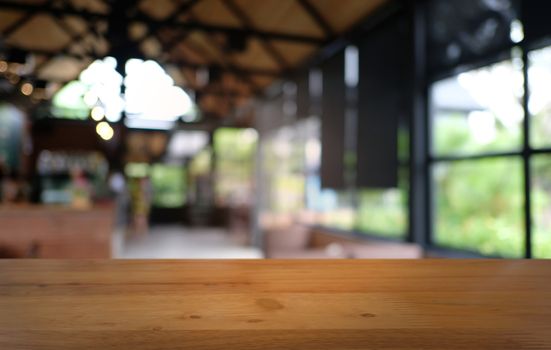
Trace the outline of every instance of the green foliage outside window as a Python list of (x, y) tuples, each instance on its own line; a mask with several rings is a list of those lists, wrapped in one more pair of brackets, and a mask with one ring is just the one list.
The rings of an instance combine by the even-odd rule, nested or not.
[(487, 143), (474, 141), (468, 122), (468, 115), (460, 112), (451, 112), (449, 113), (441, 113), (435, 118), (434, 147), (436, 155), (468, 155), (487, 152), (512, 151), (519, 150), (521, 145), (521, 135), (520, 122), (516, 127), (509, 129), (496, 119), (495, 126), (496, 130), (495, 137), (492, 141)]
[(151, 167), (151, 182), (153, 189), (153, 205), (157, 207), (167, 208), (171, 208), (183, 206), (185, 204), (186, 194), (186, 187), (185, 170), (182, 166), (157, 164)]
[(409, 173), (405, 168), (399, 171), (399, 184), (398, 188), (382, 189), (364, 189), (359, 191), (359, 203), (356, 220), (356, 230), (361, 231), (378, 234), (386, 237), (403, 238), (407, 232), (408, 224), (408, 218), (409, 178), (408, 180)]
[(257, 132), (253, 129), (225, 128), (219, 128), (214, 134), (214, 151), (216, 159), (216, 172), (215, 191), (217, 199), (221, 204), (234, 203), (240, 203), (249, 202), (252, 189), (255, 159), (255, 155), (257, 143)]
[(85, 103), (83, 97), (89, 89), (89, 86), (77, 80), (68, 83), (55, 94), (52, 101), (52, 113), (55, 117), (69, 119), (85, 120), (89, 117), (90, 109)]
[(508, 257), (522, 257), (524, 251), (523, 208), (523, 179), (521, 158), (508, 158), (487, 159), (468, 161), (470, 160), (438, 164), (433, 169), (433, 175), (435, 182), (435, 243), (442, 246), (469, 250), (488, 255), (496, 255)]
[[(432, 167), (434, 214), (434, 241), (438, 246), (474, 251), (482, 254), (509, 257), (522, 257), (524, 253), (524, 201), (522, 160), (520, 156), (501, 157), (438, 162)], [(457, 155), (474, 155), (491, 152), (510, 151), (520, 151), (522, 140), (522, 70), (514, 59), (462, 74), (433, 84), (433, 151), (436, 156)]]
[(533, 255), (537, 258), (551, 258), (551, 156), (547, 155), (541, 155), (533, 157), (532, 166), (532, 199), (533, 221)]
[(189, 166), (190, 176), (208, 175), (210, 171), (211, 167), (211, 153), (210, 148), (205, 148), (196, 155), (191, 161)]
[(305, 155), (305, 146), (307, 140), (298, 136), (295, 130), (287, 128), (266, 137), (263, 149), (263, 164), (265, 179), (266, 183), (270, 189), (269, 193), (266, 197), (264, 205), (270, 211), (277, 214), (295, 214), (305, 208), (305, 178), (306, 174)]

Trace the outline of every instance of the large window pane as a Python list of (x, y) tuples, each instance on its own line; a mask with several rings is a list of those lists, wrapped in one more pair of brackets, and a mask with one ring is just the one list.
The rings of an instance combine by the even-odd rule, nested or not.
[(171, 208), (183, 206), (185, 204), (186, 192), (185, 169), (181, 166), (157, 164), (151, 168), (151, 181), (153, 189), (153, 205), (157, 207), (167, 208)]
[(518, 157), (496, 159), (468, 160), (447, 163), (440, 163), (434, 167), (435, 189), (435, 243), (441, 246), (470, 250), (489, 255), (499, 255), (507, 257), (522, 257), (524, 240), (523, 225), (523, 208), (522, 163)]
[(211, 147), (207, 147), (195, 155), (193, 159), (189, 162), (188, 183), (188, 199), (191, 205), (198, 206), (210, 206), (212, 203), (213, 195), (211, 185), (212, 153)]
[(266, 137), (264, 150), (263, 165), (267, 184), (271, 190), (267, 193), (267, 209), (276, 214), (282, 214), (291, 215), (296, 214), (304, 208), (305, 186), (305, 140), (301, 132), (305, 125), (298, 124), (296, 125), (283, 127), (277, 131)]
[(359, 202), (356, 222), (357, 230), (361, 232), (373, 233), (388, 237), (404, 237), (407, 231), (408, 209), (408, 173), (407, 169), (401, 169), (399, 176), (399, 187), (388, 189), (368, 189), (360, 190), (359, 195)]
[(522, 64), (515, 59), (498, 63), (493, 65), (459, 74), (459, 75), (434, 83), (431, 93), (432, 106), (433, 152), (437, 155), (461, 155), (488, 152), (516, 150), (520, 148), (521, 142), (521, 127), (524, 113), (522, 106), (523, 85)]
[(551, 147), (551, 94), (549, 93), (551, 90), (551, 48), (548, 47), (540, 50), (536, 50), (529, 53), (529, 69), (528, 74), (529, 90), (530, 94), (528, 107), (531, 118), (530, 140), (533, 147)]
[(216, 170), (215, 191), (216, 195), (216, 199), (219, 205), (250, 204), (252, 200), (254, 165), (254, 160), (257, 143), (257, 132), (253, 129), (225, 128), (218, 128), (214, 134), (214, 147)]
[(533, 227), (533, 255), (537, 258), (551, 258), (551, 155), (543, 155), (541, 156), (535, 156), (532, 161), (532, 191)]
[(354, 204), (353, 194), (348, 191), (340, 191), (328, 190), (336, 194), (336, 199), (335, 206), (323, 214), (322, 218), (322, 223), (327, 226), (345, 230), (352, 230), (354, 229), (357, 213)]

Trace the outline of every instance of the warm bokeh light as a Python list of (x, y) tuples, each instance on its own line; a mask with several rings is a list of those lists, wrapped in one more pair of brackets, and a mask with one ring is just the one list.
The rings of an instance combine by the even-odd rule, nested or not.
[(28, 82), (22, 84), (21, 89), (21, 93), (26, 96), (30, 96), (33, 92), (34, 88), (32, 84)]
[(103, 139), (107, 141), (111, 139), (114, 135), (114, 131), (112, 127), (106, 122), (101, 122), (97, 124), (96, 129), (97, 134)]
[(0, 61), (0, 72), (2, 73), (7, 71), (8, 67), (8, 63), (5, 61)]
[(95, 106), (91, 111), (91, 116), (93, 120), (98, 121), (102, 120), (105, 116), (105, 112), (104, 108), (100, 106)]

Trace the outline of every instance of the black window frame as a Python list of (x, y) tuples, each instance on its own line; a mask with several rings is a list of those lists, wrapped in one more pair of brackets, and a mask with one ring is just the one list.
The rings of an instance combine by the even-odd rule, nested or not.
[[(435, 208), (435, 187), (433, 171), (436, 164), (470, 161), (475, 161), (483, 159), (519, 159), (522, 163), (523, 187), (523, 232), (524, 237), (523, 258), (528, 259), (533, 258), (533, 249), (534, 221), (532, 195), (533, 190), (532, 181), (532, 163), (534, 156), (543, 155), (551, 155), (551, 147), (533, 147), (530, 142), (530, 136), (532, 116), (527, 108), (530, 95), (528, 71), (530, 63), (528, 57), (530, 52), (551, 46), (551, 37), (535, 42), (529, 42), (523, 41), (469, 63), (454, 67), (445, 72), (440, 72), (427, 78), (424, 92), (425, 114), (424, 118), (417, 117), (416, 123), (421, 123), (428, 141), (423, 153), (425, 172), (427, 178), (426, 189), (416, 187), (414, 191), (426, 191), (425, 209), (427, 213), (428, 221), (425, 227), (426, 232), (424, 237), (425, 247), (430, 251), (447, 256), (484, 257), (503, 258), (499, 255), (485, 255), (475, 251), (439, 245), (434, 242), (436, 213)], [(522, 99), (522, 105), (524, 117), (521, 126), (522, 141), (519, 150), (491, 152), (478, 152), (473, 154), (459, 155), (435, 155), (432, 151), (433, 132), (432, 128), (433, 116), (430, 110), (431, 101), (428, 91), (433, 84), (443, 79), (454, 76), (467, 71), (488, 66), (510, 58), (512, 50), (517, 48), (521, 51), (522, 69), (524, 93)], [(412, 210), (410, 205), (410, 215), (413, 215)]]

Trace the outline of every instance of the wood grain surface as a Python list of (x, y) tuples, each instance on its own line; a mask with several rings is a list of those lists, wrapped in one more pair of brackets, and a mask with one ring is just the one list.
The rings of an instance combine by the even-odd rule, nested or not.
[(12, 350), (29, 349), (313, 349), (551, 349), (551, 261), (473, 260), (328, 260), (189, 261), (75, 260), (0, 260), (0, 349)]

